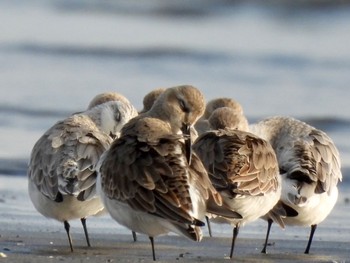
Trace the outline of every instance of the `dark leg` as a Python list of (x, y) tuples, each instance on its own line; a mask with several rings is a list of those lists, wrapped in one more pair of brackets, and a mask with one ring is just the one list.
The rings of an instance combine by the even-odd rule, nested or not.
[(236, 226), (233, 230), (233, 234), (232, 243), (231, 247), (230, 258), (232, 258), (235, 244), (235, 242), (239, 232), (239, 226)]
[(156, 261), (155, 253), (154, 244), (154, 238), (153, 237), (149, 237), (149, 238), (151, 242), (152, 249), (153, 261)]
[(135, 243), (137, 241), (137, 237), (136, 232), (132, 231), (132, 236)]
[(90, 243), (87, 229), (86, 224), (86, 218), (81, 218), (81, 223), (82, 223), (85, 235), (88, 247), (91, 247)]
[(206, 216), (206, 220), (208, 228), (209, 236), (212, 237), (212, 234), (210, 222), (208, 216)]
[(266, 250), (269, 236), (271, 227), (273, 222), (273, 220), (272, 219), (268, 219), (268, 226), (266, 236), (265, 243), (263, 248), (261, 252), (262, 253), (266, 254), (267, 253)]
[(317, 227), (317, 224), (313, 225), (311, 225), (311, 229), (308, 243), (306, 249), (304, 253), (307, 254), (309, 254), (309, 252), (311, 245), (314, 233)]
[(71, 252), (73, 252), (72, 240), (69, 232), (70, 228), (70, 226), (68, 222), (69, 221), (64, 221), (64, 227), (66, 231), (68, 237), (69, 245), (70, 243)]

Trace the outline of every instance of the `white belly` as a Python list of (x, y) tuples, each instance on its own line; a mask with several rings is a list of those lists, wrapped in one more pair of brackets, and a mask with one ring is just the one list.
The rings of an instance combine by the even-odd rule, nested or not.
[(62, 222), (66, 220), (66, 221), (83, 218), (101, 213), (104, 208), (101, 198), (97, 197), (87, 201), (79, 201), (76, 197), (72, 196), (63, 196), (63, 202), (56, 202), (50, 199), (43, 195), (31, 181), (29, 181), (28, 188), (30, 197), (34, 206), (37, 210), (39, 212), (46, 217), (55, 219)]
[(168, 232), (172, 231), (172, 227), (170, 223), (160, 217), (156, 216), (146, 213), (133, 210), (130, 206), (125, 203), (110, 199), (106, 197), (103, 197), (104, 204), (111, 217), (115, 220), (120, 224), (136, 232), (144, 234), (152, 237), (168, 233)]
[(302, 206), (298, 206), (293, 204), (286, 203), (296, 210), (299, 214), (295, 217), (290, 217), (283, 219), (286, 225), (290, 225), (309, 226), (314, 224), (318, 224), (324, 220), (330, 213), (336, 203), (338, 196), (338, 189), (334, 188), (331, 193), (331, 195), (326, 194), (328, 193), (316, 194), (311, 197), (307, 204)]
[(213, 222), (220, 223), (230, 222), (233, 226), (238, 224), (242, 226), (247, 223), (254, 221), (268, 213), (275, 205), (278, 201), (280, 196), (280, 192), (275, 192), (269, 194), (265, 196), (249, 196), (239, 197), (232, 199), (225, 199), (228, 204), (232, 210), (237, 212), (244, 218), (240, 219), (234, 219), (224, 220), (219, 217), (211, 219)]

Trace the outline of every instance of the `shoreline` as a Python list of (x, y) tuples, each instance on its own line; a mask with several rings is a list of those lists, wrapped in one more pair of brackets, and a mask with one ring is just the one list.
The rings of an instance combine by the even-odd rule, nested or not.
[[(0, 262), (18, 263), (37, 262), (74, 262), (152, 262), (151, 246), (147, 236), (138, 234), (138, 242), (133, 242), (131, 231), (119, 225), (107, 214), (86, 219), (92, 247), (88, 249), (80, 220), (70, 221), (73, 244), (75, 251), (71, 254), (63, 224), (52, 219), (47, 219), (37, 212), (30, 201), (27, 190), (27, 177), (5, 176), (0, 175)], [(240, 228), (240, 232), (236, 242), (233, 262), (337, 262), (341, 263), (350, 262), (350, 227), (349, 223), (350, 215), (350, 190), (341, 186), (338, 201), (332, 212), (317, 228), (311, 247), (310, 254), (306, 255), (304, 253), (310, 231), (310, 227), (287, 227), (283, 230), (273, 223), (269, 240), (268, 254), (261, 254), (267, 227), (267, 223), (260, 219)], [(155, 237), (155, 249), (157, 262), (231, 262), (228, 257), (231, 245), (232, 227), (227, 225), (212, 224), (213, 237), (209, 237), (206, 227), (202, 228), (204, 237), (201, 242), (195, 242), (173, 234), (165, 236)]]
[[(75, 235), (74, 246), (74, 252), (70, 252), (65, 233), (54, 232), (50, 235), (41, 232), (33, 233), (28, 232), (16, 233), (4, 233), (0, 237), (2, 254), (7, 256), (0, 259), (3, 262), (17, 262), (87, 262), (152, 262), (151, 246), (147, 237), (138, 235), (138, 242), (133, 242), (131, 235), (119, 234), (105, 236), (100, 234), (91, 236), (92, 247), (87, 248), (83, 234)], [(349, 242), (321, 241), (314, 241), (309, 255), (303, 254), (307, 241), (272, 239), (268, 249), (268, 254), (260, 254), (264, 239), (238, 238), (233, 258), (234, 262), (347, 262), (349, 255)], [(165, 236), (155, 238), (155, 247), (157, 262), (226, 262), (230, 261), (228, 255), (232, 239), (228, 237), (205, 237), (201, 242), (197, 243), (178, 236)]]

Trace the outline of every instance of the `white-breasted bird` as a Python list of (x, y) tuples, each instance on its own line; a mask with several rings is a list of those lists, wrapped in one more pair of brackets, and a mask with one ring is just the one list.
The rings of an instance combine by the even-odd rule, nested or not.
[[(305, 251), (308, 255), (317, 225), (323, 221), (330, 213), (336, 203), (338, 196), (338, 190), (337, 185), (342, 179), (340, 158), (339, 153), (332, 139), (324, 132), (306, 123), (291, 117), (277, 116), (265, 119), (250, 127), (251, 131), (269, 141), (276, 152), (282, 181), (282, 192), (280, 201), (291, 207), (298, 212), (298, 216), (282, 218), (282, 220), (286, 225), (305, 226), (311, 227), (309, 239)], [(266, 240), (262, 253), (266, 253), (266, 246), (269, 232), (272, 222), (270, 220)]]
[(230, 219), (223, 216), (212, 216), (209, 212), (209, 217), (213, 222), (222, 223), (230, 223), (234, 228), (230, 256), (232, 258), (236, 240), (240, 227), (261, 217), (268, 213), (276, 204), (280, 198), (281, 190), (281, 180), (279, 175), (277, 159), (274, 151), (269, 143), (265, 140), (247, 131), (237, 130), (237, 124), (243, 116), (232, 109), (227, 107), (215, 109), (209, 118), (210, 130), (200, 135), (193, 145), (193, 149), (198, 155), (202, 161), (208, 172), (209, 177), (215, 188), (222, 196), (224, 202), (234, 211), (241, 215), (241, 219)]
[(86, 217), (100, 213), (104, 208), (100, 198), (96, 193), (96, 181), (97, 177), (96, 166), (100, 157), (108, 148), (126, 122), (138, 113), (132, 105), (119, 101), (111, 101), (93, 106), (90, 110), (75, 114), (63, 120), (59, 121), (44, 133), (35, 144), (31, 152), (28, 170), (28, 188), (30, 198), (36, 210), (46, 217), (55, 219), (63, 223), (68, 236), (71, 251), (74, 251), (69, 231), (70, 227), (68, 221), (75, 219), (81, 219), (84, 229), (87, 244), (90, 245), (86, 224)]
[(102, 194), (105, 206), (114, 220), (128, 228), (136, 232), (148, 235), (151, 240), (153, 260), (155, 260), (154, 237), (172, 232), (185, 236), (195, 241), (201, 241), (202, 235), (200, 227), (204, 225), (202, 221), (205, 216), (207, 209), (215, 213), (224, 213), (228, 216), (237, 216), (237, 214), (221, 206), (221, 197), (211, 184), (206, 171), (198, 157), (191, 150), (190, 128), (204, 112), (204, 97), (198, 89), (192, 86), (185, 85), (166, 89), (154, 103), (151, 109), (130, 121), (122, 130), (120, 138), (114, 142), (101, 160), (100, 174)]

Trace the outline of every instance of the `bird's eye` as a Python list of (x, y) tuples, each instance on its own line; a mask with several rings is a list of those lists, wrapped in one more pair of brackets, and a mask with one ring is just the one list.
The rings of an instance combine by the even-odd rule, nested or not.
[(114, 115), (114, 117), (115, 121), (119, 122), (121, 119), (121, 115), (119, 111), (116, 111)]
[(181, 99), (180, 98), (179, 103), (181, 110), (187, 113), (191, 110), (187, 107), (185, 102)]

